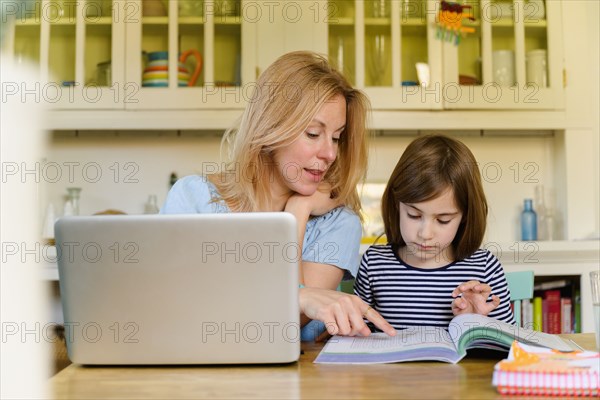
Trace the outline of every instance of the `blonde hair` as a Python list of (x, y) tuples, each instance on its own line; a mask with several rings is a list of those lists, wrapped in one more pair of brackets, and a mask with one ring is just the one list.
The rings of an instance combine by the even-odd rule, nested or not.
[(264, 71), (258, 79), (253, 97), (249, 101), (241, 118), (236, 125), (225, 133), (223, 143), (229, 150), (225, 173), (208, 177), (217, 187), (222, 199), (236, 211), (264, 211), (270, 206), (271, 200), (269, 187), (274, 168), (273, 151), (291, 144), (304, 132), (322, 105), (336, 95), (342, 95), (346, 102), (346, 127), (339, 143), (337, 157), (323, 179), (331, 186), (332, 192), (342, 203), (360, 215), (360, 202), (356, 185), (365, 178), (367, 166), (367, 138), (366, 119), (370, 104), (367, 97), (361, 92), (353, 88), (342, 74), (331, 66), (325, 57), (312, 52), (299, 51), (285, 54), (279, 58)]
[(456, 235), (452, 242), (456, 260), (462, 260), (474, 253), (481, 245), (485, 232), (488, 207), (476, 159), (466, 145), (459, 141), (442, 135), (427, 135), (414, 140), (406, 149), (397, 164), (389, 180), (382, 199), (382, 214), (388, 242), (402, 247), (407, 245), (401, 237), (399, 203), (416, 203), (431, 200), (441, 195), (449, 188), (453, 189), (455, 201), (463, 215)]

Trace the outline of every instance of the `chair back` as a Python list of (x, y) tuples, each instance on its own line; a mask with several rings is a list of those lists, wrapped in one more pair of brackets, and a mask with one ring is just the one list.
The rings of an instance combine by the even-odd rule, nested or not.
[(534, 272), (532, 271), (520, 271), (518, 272), (507, 272), (505, 275), (510, 293), (510, 299), (513, 304), (513, 311), (517, 325), (521, 326), (521, 300), (533, 298)]

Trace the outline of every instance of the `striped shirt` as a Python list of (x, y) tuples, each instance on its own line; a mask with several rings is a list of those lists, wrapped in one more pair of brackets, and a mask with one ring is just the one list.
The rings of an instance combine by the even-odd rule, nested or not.
[[(473, 280), (490, 285), (494, 294), (500, 297), (500, 305), (487, 316), (510, 323), (515, 324), (510, 304), (510, 295), (502, 267), (498, 259), (487, 250), (480, 249), (467, 258), (436, 269), (422, 269), (409, 266), (398, 257), (398, 248), (388, 244), (371, 246), (363, 256), (354, 287), (355, 294), (372, 306), (397, 330), (411, 326), (437, 326), (447, 328), (453, 316), (451, 308), (453, 290), (462, 283)], [(374, 326), (370, 324), (372, 331)]]

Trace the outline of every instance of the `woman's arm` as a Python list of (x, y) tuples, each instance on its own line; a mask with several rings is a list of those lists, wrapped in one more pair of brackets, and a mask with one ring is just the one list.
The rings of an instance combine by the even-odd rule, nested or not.
[[(298, 243), (302, 252), (307, 223), (310, 217), (322, 215), (341, 205), (338, 199), (330, 199), (330, 191), (321, 189), (316, 191), (312, 196), (305, 196), (298, 194), (292, 195), (286, 204), (284, 211), (292, 213), (295, 217), (297, 221), (297, 227)], [(322, 265), (309, 265), (314, 263), (308, 263), (300, 261), (299, 266), (299, 283), (310, 286), (335, 289), (341, 280), (343, 275), (343, 271), (336, 272), (334, 266)], [(329, 271), (320, 271), (318, 267), (326, 267)]]

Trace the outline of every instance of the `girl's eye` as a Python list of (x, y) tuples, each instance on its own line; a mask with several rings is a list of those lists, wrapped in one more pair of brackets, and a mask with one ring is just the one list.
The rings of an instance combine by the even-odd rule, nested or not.
[(319, 134), (318, 133), (308, 132), (307, 130), (306, 135), (310, 138), (315, 138), (319, 137)]
[(341, 139), (340, 137), (336, 138), (334, 138), (336, 137), (332, 138), (333, 142), (337, 144), (338, 143), (339, 143)]
[(411, 219), (418, 219), (421, 217), (418, 215), (413, 215), (409, 213), (407, 213), (408, 217)]
[(438, 220), (439, 223), (443, 225), (445, 225), (451, 222), (451, 220)]

